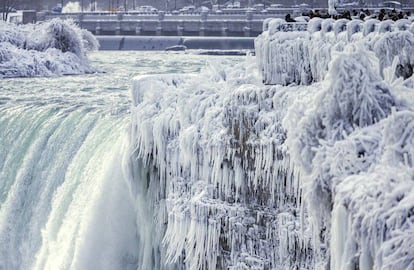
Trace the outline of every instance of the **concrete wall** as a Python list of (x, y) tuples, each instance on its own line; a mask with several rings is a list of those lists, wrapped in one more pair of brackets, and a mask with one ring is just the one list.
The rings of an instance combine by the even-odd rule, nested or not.
[(261, 14), (250, 12), (238, 14), (223, 15), (203, 13), (195, 14), (178, 15), (166, 14), (161, 12), (157, 14), (102, 14), (100, 15), (87, 13), (81, 14), (49, 14), (44, 16), (43, 20), (47, 20), (55, 17), (66, 18), (70, 18), (77, 22), (81, 27), (90, 31), (96, 35), (129, 35), (152, 36), (226, 36), (255, 37), (261, 33), (264, 19), (271, 18), (284, 17), (285, 14), (272, 13), (270, 14)]
[(188, 49), (222, 50), (233, 50), (254, 49), (254, 38), (248, 37), (177, 37), (173, 36), (169, 37), (145, 36), (97, 36), (100, 43), (100, 50), (164, 50), (170, 47), (177, 46), (184, 46)]

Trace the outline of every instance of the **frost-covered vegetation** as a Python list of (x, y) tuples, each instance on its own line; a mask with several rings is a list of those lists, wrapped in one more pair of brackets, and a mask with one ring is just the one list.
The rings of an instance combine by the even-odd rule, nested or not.
[(291, 83), (304, 84), (321, 81), (325, 78), (328, 70), (328, 65), (331, 61), (333, 53), (343, 51), (346, 45), (353, 44), (364, 47), (367, 51), (373, 51), (380, 62), (381, 70), (390, 65), (395, 56), (399, 56), (401, 66), (398, 71), (407, 78), (412, 74), (412, 68), (414, 64), (414, 25), (408, 20), (402, 20), (395, 22), (390, 20), (381, 22), (373, 19), (366, 21), (354, 20), (350, 21), (343, 19), (337, 20), (316, 18), (311, 20), (308, 25), (308, 31), (299, 31), (285, 32), (281, 31), (285, 22), (279, 19), (265, 21), (265, 31), (255, 40), (260, 68), (263, 72), (263, 79), (266, 84), (280, 84), (287, 85)]
[[(138, 260), (138, 269), (414, 269), (414, 264), (414, 196), (414, 80), (412, 75), (413, 53), (413, 34), (409, 23), (400, 28), (376, 22), (367, 22), (363, 25), (341, 21), (311, 21), (308, 32), (277, 32), (282, 21), (274, 20), (264, 27), (265, 31), (256, 41), (258, 68), (253, 58), (248, 58), (245, 64), (226, 71), (214, 62), (198, 75), (182, 75), (138, 77), (134, 80), (131, 140), (131, 195), (136, 200), (138, 232), (142, 252)], [(263, 77), (275, 85), (262, 84)]]
[(0, 21), (0, 78), (11, 77), (56, 76), (71, 74), (79, 74), (95, 72), (96, 71), (90, 64), (87, 57), (88, 53), (97, 49), (99, 45), (95, 37), (89, 32), (80, 28), (70, 21), (63, 21), (59, 19), (54, 19), (44, 23), (25, 25), (16, 25)]

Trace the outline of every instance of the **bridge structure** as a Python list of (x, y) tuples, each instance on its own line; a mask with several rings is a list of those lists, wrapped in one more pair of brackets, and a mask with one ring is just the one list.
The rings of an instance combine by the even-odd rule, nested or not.
[(244, 12), (216, 13), (205, 12), (185, 14), (174, 14), (161, 11), (154, 13), (86, 13), (46, 14), (39, 16), (38, 20), (47, 20), (58, 17), (67, 19), (68, 18), (72, 19), (83, 28), (88, 30), (96, 35), (120, 35), (157, 36), (211, 36), (256, 37), (262, 32), (262, 27), (263, 23), (266, 18), (284, 18), (287, 13), (296, 16), (300, 14), (300, 10), (296, 10), (292, 8), (288, 8), (272, 12), (261, 13), (248, 10)]

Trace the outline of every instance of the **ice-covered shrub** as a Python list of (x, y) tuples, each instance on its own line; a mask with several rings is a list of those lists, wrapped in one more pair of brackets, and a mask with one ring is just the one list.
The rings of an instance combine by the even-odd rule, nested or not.
[(97, 49), (99, 45), (95, 37), (90, 33), (85, 30), (82, 30), (70, 21), (63, 21), (59, 19), (54, 19), (50, 21), (38, 24), (17, 26), (13, 24), (4, 23), (0, 23), (0, 38), (2, 46), (0, 46), (0, 77), (52, 76), (54, 75), (77, 74), (88, 73), (97, 71), (90, 64), (87, 58), (87, 53)]
[(366, 36), (375, 31), (377, 26), (380, 22), (379, 20), (374, 19), (370, 19), (366, 21), (365, 21), (363, 25), (363, 35)]
[(316, 32), (321, 31), (324, 20), (320, 18), (312, 18), (308, 23), (307, 31), (312, 34)]
[(63, 21), (54, 19), (50, 21), (45, 30), (45, 36), (43, 42), (40, 46), (39, 50), (43, 50), (46, 48), (55, 48), (64, 52), (72, 52), (78, 56), (82, 56), (82, 46), (83, 48), (82, 40), (78, 37), (76, 32), (70, 25)]
[(409, 269), (413, 267), (414, 254), (410, 251), (414, 243), (410, 236), (414, 228), (411, 210), (414, 206), (412, 202), (414, 143), (414, 115), (411, 101), (402, 102), (403, 97), (410, 98), (413, 87), (401, 78), (396, 78), (395, 70), (399, 61), (396, 57), (392, 66), (385, 69), (386, 83), (380, 74), (380, 57), (362, 45), (356, 46), (351, 44), (347, 46), (343, 52), (334, 52), (327, 76), (312, 95), (307, 92), (290, 105), (283, 123), (287, 131), (286, 143), (291, 159), (300, 171), (305, 204), (309, 212), (310, 222), (315, 226), (314, 245), (320, 255), (319, 259), (330, 265), (330, 269), (394, 269), (397, 264), (399, 269)]
[(30, 33), (29, 38), (26, 42), (26, 49), (31, 49), (39, 51), (44, 51), (49, 48), (55, 48), (63, 52), (71, 52), (81, 58), (85, 57), (88, 52), (98, 49), (96, 38), (94, 38), (92, 34), (85, 30), (79, 28), (71, 21), (64, 21), (60, 19), (53, 19), (45, 23), (37, 25), (35, 25), (33, 31)]
[[(255, 43), (257, 47), (262, 49), (258, 53), (259, 59), (258, 65), (263, 71), (264, 82), (270, 84), (280, 84), (285, 85), (293, 83), (301, 84), (307, 84), (312, 80), (310, 76), (309, 67), (309, 62), (305, 61), (310, 58), (306, 55), (308, 52), (306, 45), (308, 38), (308, 34), (305, 32), (278, 32), (270, 29), (278, 28), (278, 21), (270, 21), (269, 26), (269, 33), (267, 33), (258, 38)], [(297, 65), (292, 65), (293, 61)], [(272, 22), (276, 23), (272, 26)]]
[(7, 42), (13, 45), (18, 47), (22, 47), (24, 43), (25, 38), (25, 34), (23, 30), (24, 29), (22, 29), (16, 25), (12, 24), (10, 24), (1, 20), (0, 23), (0, 43)]
[[(413, 111), (395, 111), (377, 126), (368, 127), (366, 130), (370, 129), (371, 135), (361, 134), (354, 134), (360, 138), (378, 138), (374, 141), (379, 142), (370, 152), (364, 152), (363, 158), (370, 156), (376, 159), (369, 159), (366, 163), (362, 163), (360, 159), (349, 159), (353, 165), (359, 164), (369, 168), (361, 171), (352, 172), (346, 177), (337, 176), (334, 186), (335, 205), (332, 214), (332, 255), (331, 266), (336, 269), (341, 265), (358, 265), (360, 269), (409, 269), (413, 267), (414, 254), (411, 249), (413, 245), (411, 234), (414, 228), (412, 210), (414, 206), (412, 194), (413, 190), (412, 179), (413, 179), (414, 135), (413, 131), (414, 119)], [(344, 224), (349, 224), (347, 230), (343, 229)]]
[[(381, 63), (381, 76), (384, 68), (390, 65), (395, 56), (399, 56), (402, 71), (398, 75), (407, 78), (412, 74), (413, 65), (411, 60), (414, 46), (412, 44), (413, 35), (410, 31), (404, 30), (410, 28), (406, 19), (396, 23), (396, 28), (393, 21), (386, 21), (370, 20), (366, 21), (342, 19), (338, 20), (314, 18), (308, 21), (307, 32), (285, 32), (284, 22), (280, 19), (267, 22), (271, 27), (256, 38), (255, 45), (259, 66), (262, 71), (263, 81), (267, 84), (278, 84), (287, 85), (291, 83), (300, 84), (308, 84), (312, 82), (322, 81), (325, 77), (333, 53), (343, 51), (347, 44), (360, 44), (370, 51), (375, 51)], [(276, 55), (278, 51), (282, 56)], [(276, 62), (270, 59), (277, 59)]]
[(391, 111), (394, 101), (387, 86), (382, 81), (376, 70), (377, 63), (373, 55), (361, 48), (357, 49), (352, 46), (347, 49), (347, 52), (340, 53), (332, 60), (327, 78), (328, 87), (318, 93), (313, 106), (311, 106), (299, 123), (294, 123), (300, 127), (300, 131), (296, 135), (299, 137), (289, 136), (290, 140), (295, 141), (293, 145), (297, 145), (292, 151), (296, 149), (295, 161), (303, 161), (303, 167), (310, 171), (312, 166), (312, 161), (316, 150), (321, 140), (328, 141), (334, 141), (342, 139), (356, 129), (371, 125), (386, 117)]
[(86, 51), (86, 52), (90, 52), (95, 51), (99, 49), (99, 43), (92, 33), (84, 29), (82, 29), (82, 36), (83, 46)]
[(347, 23), (347, 31), (348, 41), (351, 41), (353, 36), (357, 33), (361, 32), (363, 29), (363, 21), (359, 20), (352, 20)]
[(411, 22), (407, 19), (398, 19), (400, 20), (395, 21), (395, 27), (399, 30), (405, 31), (403, 30), (409, 30), (409, 29)]
[(13, 45), (8, 42), (3, 42), (5, 41), (1, 42), (0, 43), (0, 63), (1, 63), (9, 61), (12, 57), (12, 52), (15, 48), (16, 49)]
[[(380, 60), (380, 65), (381, 73), (385, 67), (391, 66), (393, 61), (396, 56), (398, 55), (399, 63), (404, 70), (398, 71), (398, 75), (407, 78), (412, 75), (412, 71), (414, 64), (414, 34), (407, 31), (399, 31), (395, 32), (389, 32), (385, 33), (378, 38), (373, 45), (373, 49), (375, 53)], [(411, 72), (407, 69), (411, 68)]]

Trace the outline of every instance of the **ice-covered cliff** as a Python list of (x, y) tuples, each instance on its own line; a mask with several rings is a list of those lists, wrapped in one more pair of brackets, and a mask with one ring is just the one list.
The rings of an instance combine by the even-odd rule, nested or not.
[(87, 54), (92, 51), (97, 49), (99, 45), (95, 37), (89, 32), (80, 28), (70, 21), (63, 21), (59, 19), (54, 19), (44, 23), (25, 25), (16, 25), (0, 21), (0, 78), (11, 77), (57, 76), (61, 75), (90, 73), (96, 71), (88, 61)]
[(147, 76), (134, 78), (131, 133), (130, 190), (137, 207), (138, 236), (140, 248), (139, 269), (410, 269), (414, 267), (413, 215), (414, 159), (414, 80), (412, 74), (413, 33), (405, 29), (414, 29), (407, 23), (397, 29), (394, 25), (369, 21), (364, 24), (344, 21), (310, 21), (308, 32), (279, 32), (283, 20), (266, 21), (265, 31), (256, 41), (257, 65), (254, 58), (248, 57), (245, 64), (226, 71), (213, 62), (197, 75)]
[[(146, 250), (141, 259), (141, 269), (226, 269), (280, 269), (287, 267), (313, 265), (310, 231), (304, 231), (300, 221), (300, 192), (297, 173), (292, 168), (288, 154), (283, 146), (286, 136), (280, 121), (286, 113), (274, 109), (288, 102), (282, 98), (276, 99), (277, 89), (270, 89), (261, 85), (254, 61), (247, 66), (240, 66), (231, 71), (224, 71), (213, 62), (201, 75), (173, 75), (160, 78), (153, 76), (136, 78), (134, 84), (134, 100), (133, 121), (131, 137), (134, 144), (133, 163), (139, 166), (140, 182), (133, 183), (139, 211), (137, 223), (142, 227), (142, 250)], [(149, 173), (142, 173), (143, 166)]]

